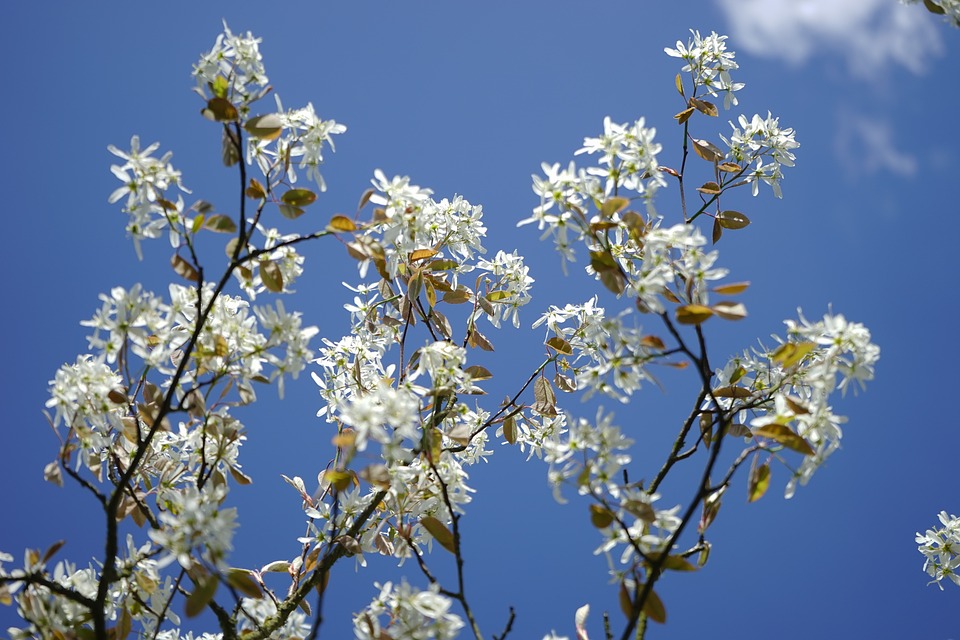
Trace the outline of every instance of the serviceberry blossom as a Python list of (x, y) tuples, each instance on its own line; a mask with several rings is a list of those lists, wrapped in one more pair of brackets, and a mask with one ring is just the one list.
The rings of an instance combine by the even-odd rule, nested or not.
[(226, 556), (232, 549), (232, 538), (236, 522), (236, 508), (222, 508), (221, 501), (226, 497), (225, 487), (206, 488), (202, 491), (192, 483), (172, 490), (162, 491), (158, 498), (158, 504), (162, 509), (159, 515), (160, 529), (151, 529), (148, 533), (151, 540), (167, 552), (158, 559), (158, 566), (162, 568), (176, 561), (185, 569), (190, 569), (201, 558), (208, 566), (227, 569)]
[(573, 354), (561, 360), (561, 371), (570, 370), (574, 374), (576, 388), (585, 392), (585, 399), (598, 391), (626, 403), (629, 396), (640, 388), (643, 381), (652, 380), (644, 366), (652, 357), (650, 349), (643, 342), (643, 335), (638, 328), (629, 326), (624, 320), (629, 316), (629, 310), (613, 317), (607, 317), (604, 308), (596, 306), (597, 296), (579, 305), (568, 304), (562, 308), (553, 306), (533, 324), (533, 328), (546, 324), (551, 332), (567, 341)]
[(766, 120), (755, 114), (749, 122), (744, 114), (739, 117), (739, 128), (731, 122), (733, 132), (729, 139), (721, 136), (730, 148), (729, 154), (732, 160), (738, 163), (746, 162), (757, 164), (754, 168), (745, 172), (744, 177), (747, 181), (752, 183), (752, 192), (754, 196), (758, 195), (760, 180), (770, 185), (776, 197), (782, 198), (780, 184), (783, 166), (794, 167), (795, 155), (791, 152), (798, 147), (793, 128), (780, 128), (778, 118), (774, 118), (769, 112)]
[(451, 640), (457, 636), (464, 623), (458, 615), (451, 612), (452, 601), (439, 593), (439, 584), (434, 583), (424, 591), (408, 584), (404, 578), (398, 586), (390, 582), (384, 584), (376, 583), (375, 587), (380, 590), (379, 595), (361, 612), (354, 614), (353, 620), (355, 637), (359, 640), (381, 640), (386, 637), (410, 640)]
[(226, 97), (245, 115), (249, 112), (250, 104), (262, 97), (269, 90), (268, 81), (259, 48), (262, 39), (256, 38), (249, 32), (244, 36), (233, 34), (224, 20), (224, 30), (217, 38), (213, 48), (202, 55), (194, 66), (193, 75), (197, 83), (195, 91), (203, 97), (207, 97), (207, 92), (225, 82), (226, 90)]
[(128, 234), (133, 238), (138, 257), (142, 259), (140, 239), (159, 237), (165, 229), (169, 231), (171, 246), (179, 247), (182, 235), (192, 222), (184, 214), (182, 198), (178, 197), (174, 200), (167, 192), (174, 187), (185, 193), (191, 192), (181, 184), (181, 173), (169, 163), (173, 153), (169, 152), (156, 159), (152, 154), (160, 148), (157, 142), (141, 150), (139, 136), (133, 135), (130, 144), (130, 151), (125, 152), (112, 145), (108, 145), (108, 151), (125, 161), (123, 165), (111, 165), (111, 172), (124, 184), (109, 196), (108, 200), (112, 205), (126, 196), (123, 210), (130, 218), (126, 227)]
[(604, 414), (600, 408), (594, 422), (579, 417), (570, 427), (565, 437), (544, 444), (544, 460), (550, 467), (550, 479), (554, 487), (555, 497), (559, 495), (560, 485), (575, 479), (580, 495), (601, 495), (607, 493), (617, 494), (617, 484), (622, 480), (621, 470), (632, 459), (626, 452), (634, 442), (623, 435), (618, 427), (612, 424), (613, 414)]
[(524, 264), (523, 257), (518, 255), (516, 251), (509, 253), (500, 250), (491, 261), (482, 259), (477, 262), (477, 268), (489, 272), (490, 276), (487, 280), (491, 289), (487, 294), (487, 298), (492, 301), (494, 313), (486, 315), (492, 324), (499, 329), (501, 320), (512, 319), (513, 327), (520, 328), (519, 308), (527, 304), (532, 298), (529, 292), (534, 279), (528, 275), (528, 269)]
[(738, 69), (738, 64), (734, 61), (735, 53), (726, 49), (727, 36), (712, 32), (708, 37), (701, 37), (699, 31), (691, 30), (692, 37), (685, 46), (681, 41), (677, 41), (675, 49), (665, 48), (664, 51), (668, 56), (681, 58), (688, 63), (680, 70), (691, 75), (695, 88), (702, 87), (712, 96), (717, 96), (721, 92), (724, 96), (724, 108), (729, 109), (731, 105), (738, 104), (735, 92), (743, 88), (745, 84), (732, 82), (729, 71)]
[(328, 144), (333, 152), (335, 148), (332, 136), (344, 133), (348, 127), (333, 120), (323, 120), (316, 113), (312, 103), (300, 109), (285, 110), (279, 96), (275, 96), (277, 109), (276, 124), (281, 129), (280, 134), (274, 137), (257, 138), (253, 136), (248, 137), (246, 156), (248, 164), (256, 163), (264, 175), (271, 181), (285, 178), (290, 184), (296, 183), (298, 178), (297, 170), (306, 169), (306, 178), (314, 181), (321, 192), (326, 191), (326, 184), (319, 170), (324, 161), (323, 152)]
[[(786, 497), (792, 497), (798, 484), (805, 485), (829, 456), (839, 448), (842, 435), (840, 425), (847, 419), (834, 413), (829, 403), (831, 394), (839, 387), (843, 393), (854, 381), (861, 387), (873, 377), (875, 364), (879, 358), (879, 348), (871, 342), (870, 332), (861, 324), (848, 322), (842, 315), (826, 314), (820, 322), (807, 321), (801, 313), (798, 321), (787, 320), (787, 340), (774, 336), (780, 346), (771, 350), (757, 349), (738, 356), (716, 373), (717, 387), (735, 386), (754, 392), (749, 399), (750, 411), (755, 417), (749, 420), (749, 426), (755, 429), (772, 425), (792, 425), (798, 435), (807, 440), (815, 454), (806, 456), (786, 486)], [(748, 420), (745, 411), (736, 411), (740, 401), (735, 398), (719, 397), (719, 409), (737, 414), (737, 419), (742, 422)], [(783, 354), (796, 349), (803, 357), (785, 366)], [(710, 409), (710, 402), (706, 402), (703, 409)]]
[(942, 511), (938, 517), (942, 527), (927, 530), (925, 534), (916, 533), (916, 540), (918, 544), (918, 550), (925, 558), (923, 569), (934, 579), (929, 584), (935, 583), (943, 590), (941, 582), (945, 578), (960, 586), (960, 518), (954, 515), (948, 515), (946, 511)]
[(654, 142), (656, 130), (645, 126), (645, 120), (641, 118), (632, 124), (615, 124), (608, 115), (603, 121), (604, 131), (600, 137), (584, 139), (583, 147), (574, 153), (575, 155), (601, 153), (598, 162), (600, 166), (587, 168), (587, 174), (606, 178), (604, 195), (619, 194), (621, 187), (639, 195), (651, 206), (654, 195), (660, 187), (666, 186), (666, 182), (660, 172), (657, 157), (663, 146)]

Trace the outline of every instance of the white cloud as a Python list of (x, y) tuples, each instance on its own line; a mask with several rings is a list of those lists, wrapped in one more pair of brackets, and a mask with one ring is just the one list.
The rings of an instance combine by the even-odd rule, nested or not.
[(915, 156), (897, 148), (894, 139), (894, 129), (890, 123), (882, 118), (869, 116), (862, 113), (852, 113), (848, 111), (841, 111), (838, 115), (838, 134), (835, 140), (835, 149), (838, 157), (849, 174), (854, 175), (870, 174), (880, 171), (888, 171), (896, 175), (907, 176), (916, 175), (918, 168), (918, 162)]
[(731, 48), (760, 56), (782, 59), (794, 64), (802, 63), (815, 54), (843, 55), (852, 73), (868, 78), (875, 77), (892, 63), (900, 65), (915, 73), (923, 73), (927, 59), (943, 52), (943, 46), (939, 32), (940, 28), (921, 7), (901, 5), (894, 0), (716, 0), (730, 24)]

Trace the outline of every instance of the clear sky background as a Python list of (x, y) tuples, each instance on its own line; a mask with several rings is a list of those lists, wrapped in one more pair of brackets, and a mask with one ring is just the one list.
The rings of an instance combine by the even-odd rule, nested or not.
[[(235, 174), (219, 165), (219, 128), (201, 118), (189, 71), (200, 53), (210, 49), (224, 17), (235, 32), (251, 30), (260, 37), (268, 75), (287, 108), (312, 102), (320, 115), (348, 125), (324, 171), (329, 188), (296, 229), (320, 228), (336, 212), (351, 212), (375, 170), (408, 175), (443, 198), (459, 194), (484, 207), (489, 250), (520, 248), (537, 280), (522, 332), (492, 332), (505, 390), (540, 357), (530, 324), (548, 305), (582, 301), (599, 289), (576, 268), (564, 279), (557, 257), (532, 227), (514, 228), (538, 202), (529, 185), (542, 161), (567, 162), (586, 136), (598, 135), (605, 115), (623, 123), (645, 115), (664, 147), (661, 163), (674, 164), (681, 139), (672, 115), (683, 108), (672, 86), (679, 62), (662, 53), (692, 28), (728, 34), (738, 56), (741, 106), (719, 120), (770, 110), (798, 134), (797, 167), (786, 171), (783, 200), (737, 194), (730, 201), (754, 220), (749, 230), (725, 235), (718, 248), (733, 280), (750, 280), (748, 319), (736, 325), (711, 320), (707, 327), (715, 363), (771, 335), (801, 306), (811, 319), (833, 310), (868, 325), (883, 354), (868, 392), (839, 402), (835, 410), (849, 416), (842, 448), (790, 502), (781, 497), (787, 474), (775, 469), (772, 489), (760, 503), (747, 505), (744, 475), (739, 476), (711, 533), (714, 550), (709, 564), (695, 575), (668, 575), (658, 587), (670, 619), (649, 638), (960, 638), (960, 589), (928, 587), (913, 534), (935, 524), (938, 511), (960, 512), (957, 454), (958, 270), (954, 249), (960, 228), (955, 192), (960, 156), (958, 67), (960, 34), (917, 7), (902, 7), (893, 0), (723, 0), (695, 2), (294, 2), (274, 5), (238, 0), (230, 3), (20, 2), (7, 6), (0, 30), (7, 89), (3, 101), (4, 280), (0, 450), (0, 549), (14, 554), (67, 537), (62, 555), (83, 565), (102, 548), (98, 507), (78, 490), (44, 484), (41, 470), (55, 455), (56, 442), (41, 413), (55, 369), (85, 351), (87, 330), (77, 324), (94, 313), (99, 293), (138, 282), (161, 293), (172, 278), (166, 241), (149, 244), (138, 263), (119, 209), (105, 201), (116, 186), (106, 145), (126, 147), (132, 133), (171, 151), (188, 187), (226, 212), (235, 207)], [(513, 638), (539, 638), (552, 629), (572, 637), (574, 610), (589, 601), (593, 636), (601, 638), (600, 611), (609, 610), (616, 629), (622, 619), (603, 558), (590, 555), (599, 538), (588, 522), (586, 503), (554, 504), (543, 467), (500, 445), (490, 464), (471, 469), (477, 497), (464, 520), (468, 585), (485, 635), (501, 632), (510, 604), (518, 609)], [(281, 481), (280, 473), (312, 480), (328, 459), (329, 426), (313, 417), (321, 402), (309, 376), (300, 376), (281, 404), (270, 389), (241, 417), (249, 428), (242, 461), (255, 483), (230, 494), (241, 509), (234, 564), (249, 567), (295, 556), (304, 520), (296, 494)], [(341, 281), (357, 282), (354, 266), (334, 240), (309, 246), (307, 270), (289, 307), (299, 309), (334, 340), (348, 327)], [(627, 406), (608, 406), (641, 447), (638, 458), (659, 460), (690, 400), (684, 375), (669, 375), (665, 392), (649, 386)], [(372, 557), (365, 571), (344, 562), (334, 574), (322, 637), (351, 637), (349, 618), (376, 594), (371, 583), (396, 576), (388, 562)], [(664, 506), (688, 500), (695, 481), (681, 477), (663, 498)], [(659, 194), (659, 211), (675, 216), (676, 188)], [(567, 400), (568, 410), (591, 417), (594, 407)], [(16, 621), (11, 609), (0, 608), (0, 631)], [(442, 549), (433, 555), (437, 567), (452, 564)]]

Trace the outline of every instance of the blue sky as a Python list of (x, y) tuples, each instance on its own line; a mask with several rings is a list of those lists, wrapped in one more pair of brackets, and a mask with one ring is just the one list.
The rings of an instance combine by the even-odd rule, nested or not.
[[(668, 610), (668, 627), (652, 629), (649, 638), (743, 637), (958, 638), (957, 587), (927, 587), (913, 533), (933, 525), (940, 510), (958, 514), (956, 382), (957, 265), (953, 248), (960, 231), (953, 188), (960, 163), (960, 127), (955, 119), (960, 35), (917, 7), (903, 8), (893, 0), (722, 0), (690, 3), (584, 2), (390, 3), (290, 3), (276, 9), (243, 0), (229, 3), (172, 3), (16, 3), (0, 27), (9, 88), (0, 107), (5, 136), (6, 294), (2, 319), (5, 355), (0, 395), (6, 414), (0, 434), (0, 549), (14, 554), (67, 537), (63, 555), (83, 565), (100, 548), (98, 507), (79, 492), (46, 485), (41, 473), (57, 446), (41, 412), (55, 369), (86, 349), (84, 321), (98, 308), (97, 294), (137, 282), (161, 292), (172, 276), (166, 242), (150, 244), (138, 263), (119, 209), (105, 201), (115, 186), (107, 144), (125, 147), (133, 133), (170, 151), (195, 196), (232, 208), (235, 176), (219, 165), (219, 132), (200, 116), (190, 66), (213, 42), (225, 18), (233, 30), (257, 34), (272, 84), (289, 108), (312, 101), (320, 115), (348, 125), (324, 171), (329, 187), (299, 230), (323, 227), (330, 214), (352, 210), (376, 169), (407, 176), (444, 198), (459, 194), (484, 207), (489, 250), (520, 248), (537, 282), (522, 332), (502, 332), (496, 361), (522, 370), (540, 357), (529, 325), (547, 305), (584, 301), (597, 287), (576, 268), (563, 278), (557, 257), (532, 227), (514, 227), (538, 203), (529, 182), (542, 161), (567, 162), (585, 137), (600, 133), (604, 116), (656, 126), (665, 165), (676, 160), (681, 136), (671, 116), (683, 107), (671, 86), (679, 64), (662, 52), (693, 29), (726, 33), (740, 63), (741, 105), (726, 117), (771, 111), (798, 134), (797, 167), (785, 173), (784, 198), (733, 196), (754, 222), (745, 232), (726, 234), (718, 248), (733, 280), (750, 280), (747, 321), (709, 326), (712, 352), (719, 361), (771, 335), (800, 307), (812, 318), (832, 309), (867, 325), (883, 351), (876, 379), (865, 393), (836, 404), (848, 417), (842, 448), (790, 502), (781, 499), (785, 476), (775, 473), (769, 496), (749, 506), (742, 475), (712, 530), (711, 562), (696, 575), (671, 575), (657, 588)], [(594, 638), (604, 609), (618, 625), (616, 598), (583, 503), (554, 504), (543, 467), (504, 447), (471, 477), (478, 494), (465, 520), (467, 575), (485, 635), (500, 632), (510, 604), (518, 609), (513, 638), (539, 638), (552, 629), (572, 637), (575, 608), (591, 602)], [(329, 427), (313, 417), (321, 402), (309, 376), (301, 376), (281, 404), (269, 390), (243, 418), (249, 431), (242, 459), (255, 484), (230, 494), (241, 509), (235, 564), (253, 566), (294, 556), (304, 523), (298, 500), (278, 474), (313, 478), (328, 458)], [(307, 270), (293, 302), (325, 336), (337, 339), (348, 326), (341, 281), (357, 282), (354, 266), (335, 242), (319, 242), (307, 249)], [(645, 452), (667, 443), (687, 405), (688, 381), (670, 373), (665, 391), (647, 387), (630, 405), (610, 407)], [(371, 583), (397, 575), (386, 563), (372, 558), (366, 571), (340, 565), (334, 575), (324, 635), (349, 638), (349, 617), (376, 594)], [(693, 489), (681, 477), (663, 503), (682, 503)], [(658, 199), (663, 214), (677, 195), (668, 188)], [(15, 622), (11, 610), (0, 607), (0, 630)], [(592, 417), (595, 408), (573, 401), (568, 409)]]

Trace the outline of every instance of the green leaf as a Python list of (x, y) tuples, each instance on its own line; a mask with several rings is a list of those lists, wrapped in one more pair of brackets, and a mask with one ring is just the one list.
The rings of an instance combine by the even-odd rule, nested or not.
[(209, 87), (214, 96), (223, 98), (226, 97), (229, 87), (229, 83), (225, 77), (218, 75), (212, 83), (208, 83), (208, 87)]
[(506, 291), (493, 291), (489, 293), (484, 297), (490, 302), (502, 302), (511, 298), (512, 294)]
[(234, 233), (237, 231), (237, 227), (233, 220), (229, 216), (222, 214), (215, 214), (205, 219), (204, 228), (205, 228), (215, 232), (226, 233)]
[(750, 221), (747, 216), (740, 212), (732, 210), (726, 210), (717, 215), (717, 219), (719, 223), (723, 228), (732, 230), (741, 229), (749, 225)]
[(444, 524), (434, 517), (428, 516), (421, 519), (420, 523), (440, 545), (452, 553), (456, 554), (456, 547), (453, 535)]
[(264, 140), (272, 140), (278, 137), (282, 130), (282, 122), (280, 118), (277, 114), (267, 114), (252, 118), (244, 124), (244, 129), (252, 136)]
[(317, 196), (314, 192), (308, 189), (296, 188), (297, 189), (292, 189), (284, 193), (281, 198), (283, 202), (295, 207), (302, 207), (310, 205), (316, 200)]
[(798, 452), (804, 455), (811, 456), (816, 454), (808, 442), (788, 427), (780, 424), (769, 424), (751, 430), (755, 437), (764, 437), (775, 441), (790, 449)]
[(682, 97), (684, 94), (682, 76), (678, 73), (675, 78), (675, 86)]

